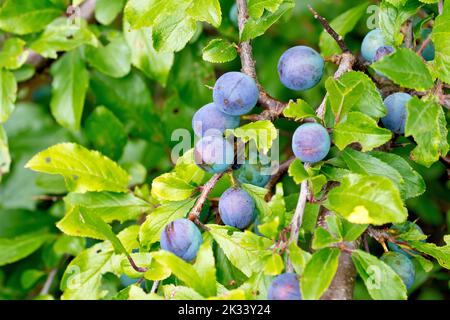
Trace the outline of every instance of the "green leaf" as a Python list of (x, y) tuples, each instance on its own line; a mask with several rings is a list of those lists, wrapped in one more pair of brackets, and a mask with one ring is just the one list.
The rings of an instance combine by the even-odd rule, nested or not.
[(193, 195), (196, 189), (196, 187), (190, 184), (179, 178), (176, 172), (164, 174), (154, 179), (152, 183), (152, 195), (156, 198), (162, 200), (175, 201), (179, 201), (187, 199)]
[(28, 256), (40, 248), (44, 242), (46, 242), (51, 236), (47, 233), (38, 232), (36, 233), (29, 233), (25, 234), (12, 238), (0, 238), (0, 266), (12, 263), (22, 259)]
[[(354, 7), (338, 16), (330, 22), (330, 25), (340, 36), (345, 37), (347, 33), (351, 32), (355, 27), (358, 22), (366, 12), (367, 6), (367, 2), (362, 4)], [(329, 56), (340, 53), (341, 51), (335, 40), (324, 30), (323, 30), (320, 36), (319, 46), (321, 50), (321, 54), (324, 56)]]
[(325, 248), (314, 253), (306, 266), (300, 281), (301, 285), (300, 285), (302, 296), (304, 300), (318, 300), (330, 285), (338, 267), (338, 261), (340, 254), (340, 250), (337, 248)]
[(185, 12), (196, 20), (206, 22), (212, 25), (217, 28), (221, 25), (222, 16), (221, 9), (219, 0), (193, 0), (190, 8)]
[(250, 277), (255, 272), (261, 272), (265, 264), (267, 258), (272, 255), (272, 251), (269, 249), (272, 244), (271, 240), (263, 237), (260, 237), (248, 231), (241, 232), (229, 227), (208, 224), (207, 227), (209, 228), (208, 232), (212, 235), (214, 239), (222, 249), (229, 260), (235, 266), (247, 276)]
[(272, 13), (276, 12), (283, 0), (249, 0), (248, 3), (248, 11), (251, 18), (257, 19), (261, 18), (265, 10), (266, 10)]
[(86, 120), (84, 133), (85, 132), (87, 137), (93, 144), (94, 148), (106, 156), (114, 160), (118, 160), (122, 154), (128, 139), (125, 128), (112, 112), (103, 106), (99, 106), (94, 110)]
[(210, 239), (205, 239), (200, 248), (197, 254), (195, 262), (193, 266), (197, 274), (201, 275), (201, 279), (202, 285), (207, 291), (209, 295), (217, 295), (216, 269), (213, 249), (212, 246), (212, 240), (208, 237)]
[(305, 101), (301, 99), (297, 99), (296, 101), (290, 100), (287, 107), (283, 110), (283, 115), (288, 118), (294, 119), (296, 121), (308, 118), (317, 118), (315, 112), (311, 106)]
[(436, 53), (435, 60), (433, 67), (434, 72), (438, 78), (447, 83), (450, 83), (450, 7), (448, 3), (445, 3), (444, 10), (442, 14), (435, 19), (432, 33), (431, 38), (434, 44)]
[(14, 76), (11, 72), (4, 70), (0, 70), (0, 123), (6, 122), (13, 111), (15, 106), (14, 103), (16, 99), (17, 93), (17, 84)]
[(438, 246), (432, 243), (427, 243), (419, 241), (409, 241), (408, 243), (415, 249), (421, 252), (431, 256), (435, 258), (441, 266), (447, 269), (450, 269), (450, 244), (443, 246)]
[(206, 297), (210, 296), (215, 295), (215, 290), (210, 290), (216, 288), (206, 287), (204, 286), (202, 278), (205, 275), (201, 275), (195, 270), (194, 266), (186, 262), (172, 253), (167, 251), (159, 251), (152, 254), (153, 258), (161, 264), (170, 269), (175, 276), (197, 292), (202, 295)]
[(403, 199), (405, 199), (405, 181), (402, 176), (397, 170), (381, 160), (370, 155), (366, 153), (364, 153), (351, 149), (345, 149), (341, 154), (342, 157), (350, 170), (355, 173), (364, 174), (370, 176), (378, 176), (385, 177), (391, 180), (398, 188)]
[(152, 28), (142, 28), (138, 30), (132, 29), (127, 21), (125, 19), (123, 31), (126, 41), (131, 49), (131, 61), (134, 66), (142, 71), (146, 76), (159, 82), (162, 86), (166, 85), (168, 77), (174, 61), (174, 54), (170, 52), (162, 53), (156, 51), (153, 45), (152, 32)]
[[(160, 130), (159, 118), (153, 112), (153, 103), (151, 95), (146, 83), (143, 78), (134, 72), (123, 78), (118, 79), (107, 76), (95, 71), (91, 76), (91, 80), (90, 87), (93, 91), (98, 105), (103, 105), (112, 111), (115, 115), (131, 132), (135, 136), (151, 141), (161, 135)], [(151, 127), (148, 123), (152, 123)]]
[(110, 241), (114, 248), (117, 253), (122, 253), (126, 254), (127, 252), (126, 248), (123, 245), (119, 239), (112, 230), (112, 227), (102, 220), (95, 212), (91, 212), (81, 207), (78, 207), (78, 211), (82, 222), (85, 227), (92, 230), (94, 233), (102, 235), (102, 238)]
[(197, 21), (184, 13), (185, 12), (176, 11), (174, 15), (168, 16), (166, 20), (161, 21), (157, 24), (153, 26), (153, 44), (156, 50), (160, 52), (177, 52), (183, 49), (189, 41), (195, 34), (197, 30)]
[(302, 163), (300, 159), (296, 158), (291, 164), (289, 167), (288, 172), (289, 176), (293, 178), (295, 183), (299, 184), (309, 177), (309, 173), (306, 170), (303, 163)]
[(269, 204), (265, 201), (265, 197), (268, 192), (269, 191), (265, 188), (260, 187), (249, 184), (242, 184), (242, 188), (252, 197), (255, 202), (256, 207), (259, 213), (259, 218), (263, 220), (260, 221), (264, 221), (265, 218), (271, 216), (272, 214), (272, 210)]
[(82, 252), (86, 247), (86, 239), (82, 238), (69, 236), (65, 235), (61, 235), (55, 242), (53, 246), (53, 250), (54, 250), (56, 254), (60, 255), (69, 254), (73, 256), (76, 256)]
[(73, 260), (72, 260), (65, 272), (61, 281), (61, 290), (63, 291), (62, 300), (94, 300), (103, 298), (107, 293), (107, 291), (101, 288), (103, 274), (105, 274), (114, 270), (112, 259), (114, 252), (109, 242), (104, 242), (95, 245), (92, 247), (84, 251)]
[(376, 151), (372, 151), (370, 155), (377, 158), (392, 167), (399, 172), (403, 179), (405, 183), (403, 189), (404, 199), (407, 199), (419, 196), (425, 192), (426, 188), (425, 182), (421, 175), (414, 170), (405, 159), (395, 154)]
[(128, 174), (113, 161), (96, 151), (91, 151), (79, 145), (72, 143), (62, 143), (53, 146), (37, 154), (26, 164), (26, 168), (45, 173), (62, 175), (65, 179), (68, 189), (73, 192), (100, 191), (104, 191), (123, 192), (127, 191), (127, 186), (129, 178)]
[(62, 126), (69, 129), (77, 131), (80, 127), (80, 122), (84, 107), (84, 103), (89, 83), (89, 75), (83, 60), (79, 51), (72, 51), (67, 53), (55, 63), (51, 66), (51, 73), (53, 77), (52, 86), (52, 95), (50, 104), (52, 113), (58, 123)]
[(24, 50), (24, 45), (25, 47), (26, 42), (19, 38), (10, 38), (4, 41), (2, 49), (0, 53), (0, 68), (4, 68), (12, 70), (20, 68), (26, 61), (28, 57), (28, 52)]
[(416, 162), (429, 168), (434, 162), (438, 161), (440, 156), (445, 156), (449, 150), (449, 145), (447, 139), (447, 126), (445, 116), (441, 106), (432, 100), (423, 100), (415, 97), (406, 104), (407, 114), (405, 129), (405, 136), (412, 136), (417, 144), (411, 154), (411, 158)]
[(95, 7), (95, 19), (99, 22), (104, 25), (108, 25), (112, 23), (122, 10), (125, 4), (125, 0), (96, 0)]
[(55, 20), (47, 26), (43, 33), (36, 40), (32, 42), (30, 48), (36, 52), (47, 58), (57, 59), (58, 55), (58, 52), (66, 51), (70, 51), (84, 44), (94, 46), (98, 46), (99, 43), (95, 35), (89, 29), (86, 20), (80, 20), (80, 24), (74, 24), (67, 18), (62, 17)]
[(205, 180), (207, 176), (204, 170), (200, 169), (195, 162), (194, 155), (194, 149), (192, 148), (184, 153), (177, 161), (174, 170), (177, 176), (181, 179), (187, 183), (192, 183), (197, 185), (201, 185)]
[(67, 207), (79, 206), (90, 212), (93, 212), (107, 222), (117, 221), (122, 222), (129, 220), (135, 220), (145, 212), (153, 208), (152, 205), (141, 199), (136, 197), (129, 193), (97, 192), (88, 192), (84, 193), (70, 193), (63, 199)]
[(358, 273), (364, 282), (371, 297), (376, 300), (407, 300), (406, 288), (402, 280), (393, 269), (377, 258), (361, 250), (354, 250), (352, 254), (352, 259)]
[(434, 85), (433, 79), (426, 65), (416, 53), (409, 49), (402, 48), (395, 51), (395, 52), (372, 64), (371, 67), (375, 70), (391, 80), (395, 83), (403, 87), (413, 89), (420, 91), (425, 91), (431, 89)]
[(284, 267), (284, 263), (282, 258), (279, 254), (275, 253), (270, 256), (267, 259), (265, 263), (264, 270), (264, 274), (267, 275), (278, 275), (283, 272)]
[(9, 32), (22, 35), (35, 32), (38, 32), (45, 28), (45, 26), (58, 16), (62, 15), (64, 9), (50, 0), (41, 0), (37, 1), (33, 0), (5, 0), (0, 11), (0, 29)]
[(202, 56), (203, 60), (214, 63), (221, 63), (228, 62), (234, 60), (237, 56), (237, 45), (226, 40), (218, 38), (212, 40), (204, 47)]
[(315, 250), (323, 248), (329, 247), (333, 244), (342, 240), (338, 238), (337, 238), (333, 235), (327, 230), (321, 227), (319, 227), (314, 231), (314, 235), (312, 244), (312, 248)]
[(416, 0), (400, 0), (401, 2), (394, 0), (398, 2), (394, 6), (387, 1), (382, 1), (379, 8), (378, 15), (379, 22), (379, 26), (388, 44), (392, 44), (396, 46), (400, 45), (402, 43), (404, 36), (400, 31), (402, 26), (407, 19), (415, 14), (420, 7)]
[[(113, 247), (109, 241), (105, 241), (97, 244), (85, 250), (74, 259), (70, 263), (66, 269), (60, 284), (61, 290), (63, 291), (62, 300), (98, 300), (104, 298), (108, 293), (102, 285), (103, 275), (107, 273), (113, 273), (119, 276), (120, 269), (119, 262), (123, 255), (115, 255)], [(136, 240), (138, 229), (137, 225), (124, 230), (118, 234), (118, 238), (125, 248), (128, 253), (134, 248), (139, 247)]]
[(295, 6), (295, 0), (283, 0), (276, 11), (273, 12), (267, 11), (259, 18), (250, 17), (246, 23), (242, 32), (240, 36), (241, 41), (245, 41), (250, 40), (264, 34), (267, 29), (268, 29), (276, 22), (287, 12)]
[(407, 211), (402, 202), (399, 191), (393, 182), (387, 178), (379, 176), (369, 176), (354, 174), (348, 174), (342, 181), (340, 186), (333, 189), (329, 192), (325, 205), (328, 209), (341, 215), (352, 223), (382, 225), (388, 223), (400, 223), (406, 220), (407, 216)]
[(161, 205), (149, 215), (147, 217), (146, 221), (142, 225), (140, 229), (139, 236), (140, 241), (143, 246), (148, 246), (158, 241), (163, 230), (167, 224), (177, 219), (182, 218), (188, 213), (195, 203), (196, 199), (187, 199), (187, 200), (175, 202), (169, 202)]
[(382, 145), (391, 139), (392, 133), (387, 129), (378, 127), (377, 122), (368, 116), (360, 112), (350, 112), (345, 119), (336, 125), (333, 131), (333, 139), (337, 147), (342, 150), (351, 143), (359, 143), (362, 147), (363, 152), (369, 151), (377, 147)]
[(289, 256), (296, 274), (300, 275), (300, 277), (303, 273), (306, 265), (311, 257), (312, 256), (308, 252), (303, 250), (299, 247), (298, 247), (296, 243), (292, 242), (289, 246)]
[(252, 122), (238, 128), (226, 131), (226, 135), (228, 136), (232, 134), (237, 138), (240, 138), (245, 144), (251, 140), (255, 142), (257, 148), (265, 153), (267, 153), (272, 146), (274, 140), (276, 140), (278, 136), (277, 130), (271, 121), (267, 120), (259, 120), (261, 121)]
[(106, 46), (93, 47), (91, 46), (86, 47), (85, 53), (87, 62), (99, 71), (109, 76), (116, 78), (120, 78), (125, 76), (131, 71), (131, 51), (122, 35), (116, 34)]
[(325, 84), (328, 94), (328, 99), (337, 123), (340, 119), (344, 119), (346, 114), (351, 111), (358, 111), (367, 115), (373, 118), (380, 118), (386, 114), (386, 108), (380, 95), (375, 85), (368, 76), (361, 72), (349, 71), (336, 80), (332, 77), (328, 78)]
[(189, 287), (183, 286), (178, 285), (178, 287), (172, 284), (170, 285), (166, 285), (162, 287), (162, 288), (164, 295), (164, 299), (169, 300), (204, 300), (205, 298), (197, 292)]

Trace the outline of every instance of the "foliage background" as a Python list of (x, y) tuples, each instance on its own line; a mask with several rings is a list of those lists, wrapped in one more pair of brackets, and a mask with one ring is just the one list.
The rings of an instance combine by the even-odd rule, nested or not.
[[(85, 66), (90, 78), (79, 128), (58, 124), (51, 112), (52, 88), (52, 75), (58, 73), (56, 64), (50, 60), (31, 77), (25, 74), (30, 71), (24, 68), (14, 72), (16, 77), (26, 77), (19, 84), (15, 111), (3, 126), (9, 142), (9, 150), (12, 161), (10, 172), (2, 174), (0, 188), (0, 236), (2, 240), (42, 233), (51, 235), (29, 255), (16, 262), (0, 267), (0, 299), (58, 298), (61, 293), (59, 285), (63, 273), (72, 256), (77, 254), (92, 241), (65, 236), (54, 226), (65, 214), (62, 198), (67, 192), (63, 178), (33, 172), (24, 168), (24, 164), (36, 153), (59, 142), (74, 142), (100, 151), (122, 165), (132, 176), (130, 188), (138, 187), (143, 190), (158, 176), (172, 169), (173, 165), (170, 161), (171, 133), (176, 128), (191, 128), (191, 119), (195, 110), (212, 100), (210, 87), (216, 78), (226, 71), (240, 69), (239, 59), (223, 64), (212, 64), (202, 59), (202, 48), (219, 33), (237, 41), (239, 32), (227, 16), (233, 1), (221, 0), (223, 21), (218, 31), (206, 24), (200, 25), (199, 31), (185, 48), (174, 55), (173, 66), (163, 66), (160, 72), (150, 75), (134, 67), (127, 75), (114, 78), (106, 75), (90, 65)], [(358, 0), (307, 1), (297, 0), (295, 9), (268, 30), (265, 35), (254, 39), (253, 45), (259, 80), (271, 95), (285, 101), (300, 97), (317, 106), (325, 93), (323, 83), (310, 91), (300, 94), (288, 90), (279, 83), (276, 67), (278, 60), (283, 51), (295, 45), (305, 44), (317, 49), (322, 28), (314, 19), (306, 7), (305, 2), (312, 4), (316, 10), (331, 20), (343, 12), (362, 3)], [(426, 180), (427, 192), (407, 202), (411, 220), (418, 219), (418, 223), (433, 242), (442, 244), (443, 236), (449, 233), (450, 219), (449, 183), (445, 165), (438, 161), (429, 169), (410, 163)], [(450, 275), (435, 262), (433, 272), (420, 274), (409, 299), (449, 299)], [(94, 21), (91, 28), (104, 44), (120, 34), (122, 27), (122, 14), (106, 26)], [(284, 120), (277, 120), (275, 125), (282, 130), (280, 145), (285, 160), (290, 155), (290, 136), (297, 124)], [(360, 43), (367, 32), (366, 19), (362, 18), (345, 39), (354, 52), (359, 52)], [(108, 273), (101, 281), (110, 298), (123, 286), (116, 276)], [(49, 295), (39, 296), (43, 285), (51, 272), (56, 272), (56, 278), (49, 290)], [(297, 192), (298, 187), (287, 175), (283, 180), (286, 195)], [(355, 299), (369, 298), (362, 283), (358, 280), (355, 292)], [(28, 34), (22, 38), (31, 43), (37, 34)], [(397, 152), (406, 155), (411, 151), (404, 147)], [(0, 254), (9, 248), (1, 241)], [(113, 226), (116, 232), (125, 226), (117, 223)], [(328, 66), (327, 75), (332, 75), (334, 67)], [(1, 35), (3, 43), (9, 36), (5, 33)], [(121, 6), (124, 1), (110, 1)], [(61, 74), (68, 74), (69, 70), (64, 70)], [(372, 244), (375, 251), (381, 249)], [(68, 81), (63, 76), (61, 82)], [(214, 192), (220, 194), (220, 188)]]

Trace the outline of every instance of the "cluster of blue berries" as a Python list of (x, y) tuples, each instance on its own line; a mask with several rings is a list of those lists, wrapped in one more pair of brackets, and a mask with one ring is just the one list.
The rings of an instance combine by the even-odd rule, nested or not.
[[(271, 176), (262, 174), (261, 163), (253, 164), (247, 160), (242, 164), (236, 164), (234, 142), (225, 138), (224, 134), (227, 129), (236, 129), (240, 124), (240, 117), (250, 112), (257, 104), (260, 94), (258, 85), (253, 78), (241, 72), (228, 72), (219, 77), (213, 89), (213, 101), (198, 110), (192, 120), (193, 131), (199, 139), (194, 148), (195, 163), (206, 172), (217, 174), (234, 169), (233, 175), (239, 183), (256, 185), (263, 188), (268, 182)], [(289, 89), (301, 91), (311, 89), (321, 81), (324, 71), (324, 60), (314, 49), (304, 46), (296, 46), (284, 52), (278, 63), (278, 72), (281, 83)], [(160, 240), (161, 248), (171, 252), (186, 261), (194, 260), (203, 241), (200, 229), (189, 219), (178, 219), (168, 224), (162, 232)], [(238, 185), (234, 185), (225, 191), (219, 199), (218, 209), (222, 222), (226, 225), (243, 230), (254, 223), (256, 218), (256, 209), (255, 202), (248, 192)], [(331, 145), (329, 131), (319, 123), (307, 123), (297, 127), (292, 140), (292, 150), (295, 156), (303, 162), (314, 163), (321, 161), (328, 155)], [(388, 113), (381, 121), (385, 127), (398, 134), (404, 133), (406, 117), (406, 104), (412, 97), (406, 93), (398, 92), (387, 97), (384, 102)], [(268, 298), (272, 300), (301, 300), (299, 277), (293, 273), (284, 273), (274, 279), (268, 291)], [(398, 273), (407, 288), (411, 287), (415, 274), (414, 267), (405, 251), (393, 243), (389, 243), (392, 251), (383, 255), (381, 259)], [(381, 31), (377, 29), (367, 34), (361, 46), (362, 55), (368, 62), (373, 63), (394, 52), (394, 48), (386, 44)], [(237, 14), (233, 11), (231, 15), (234, 21)], [(426, 53), (431, 57), (431, 51)]]
[[(408, 101), (413, 98), (410, 94), (402, 92), (397, 92), (386, 97), (384, 101), (387, 111), (387, 115), (381, 119), (383, 125), (394, 133), (399, 134), (404, 134), (407, 114), (406, 105)], [(379, 29), (374, 29), (367, 34), (364, 39), (361, 46), (361, 53), (363, 58), (370, 63), (376, 62), (393, 53), (395, 49), (386, 43), (385, 39), (381, 30)], [(435, 50), (434, 45), (431, 41), (422, 52), (422, 57), (428, 61), (434, 60), (435, 56)], [(431, 29), (423, 29), (421, 33), (424, 42), (431, 32)], [(378, 75), (383, 76), (383, 74), (377, 73)]]

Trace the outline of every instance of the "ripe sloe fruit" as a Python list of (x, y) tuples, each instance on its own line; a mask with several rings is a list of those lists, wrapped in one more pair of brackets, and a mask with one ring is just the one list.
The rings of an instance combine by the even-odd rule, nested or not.
[(295, 46), (285, 51), (280, 58), (278, 64), (278, 74), (283, 85), (290, 89), (303, 91), (311, 88), (318, 84), (322, 78), (324, 69), (324, 61), (320, 54), (310, 47), (304, 46)]
[(374, 58), (374, 62), (378, 61), (384, 57), (394, 52), (394, 48), (390, 46), (383, 46), (379, 48), (378, 48), (375, 54)]
[(387, 252), (382, 255), (381, 260), (393, 269), (400, 277), (403, 281), (407, 289), (411, 287), (414, 281), (415, 277), (415, 268), (412, 262), (404, 255), (400, 253), (392, 252)]
[(205, 136), (197, 142), (194, 151), (194, 156), (195, 162), (199, 167), (208, 172), (213, 173), (220, 173), (225, 171), (230, 168), (234, 161), (234, 146), (227, 140), (220, 136)]
[(245, 228), (253, 222), (255, 218), (255, 203), (252, 197), (244, 190), (240, 188), (233, 188), (233, 187), (226, 190), (222, 195), (219, 200), (219, 213), (222, 220), (226, 225), (241, 229)]
[(402, 134), (404, 133), (407, 114), (407, 111), (405, 107), (406, 103), (413, 97), (407, 93), (399, 92), (386, 97), (384, 103), (387, 109), (387, 115), (381, 119), (384, 126), (393, 132), (398, 134)]
[(292, 149), (296, 157), (305, 162), (314, 163), (323, 160), (327, 155), (330, 149), (331, 144), (328, 131), (321, 125), (316, 123), (307, 123), (298, 127), (293, 136), (292, 145)]
[(233, 129), (239, 126), (240, 122), (240, 118), (235, 116), (231, 116), (224, 113), (219, 110), (217, 106), (213, 103), (209, 103), (198, 110), (194, 115), (192, 121), (192, 126), (195, 134), (199, 137), (207, 135), (222, 135), (226, 129)]
[(201, 233), (195, 224), (191, 221), (187, 219), (178, 219), (168, 224), (163, 231), (160, 238), (161, 249), (171, 252), (186, 261), (190, 261), (194, 259), (203, 241)]
[(361, 47), (361, 53), (364, 59), (369, 62), (372, 63), (374, 60), (376, 52), (379, 48), (386, 45), (384, 37), (381, 30), (377, 28), (371, 31), (367, 34), (363, 40)]
[(258, 101), (259, 91), (254, 79), (243, 73), (239, 72), (229, 72), (224, 74), (217, 80), (213, 90), (213, 98), (214, 102), (219, 109), (221, 111), (229, 115), (236, 116), (243, 115), (251, 111)]
[[(393, 225), (390, 229), (395, 231), (396, 234), (400, 234), (408, 231), (412, 227), (419, 231), (419, 233), (424, 234), (421, 228), (416, 224), (409, 221), (405, 221), (407, 222), (397, 225)], [(413, 258), (415, 254), (418, 254), (418, 252), (409, 248), (408, 247), (406, 251), (399, 245), (395, 243), (388, 241), (388, 246), (391, 251), (403, 254), (409, 258)], [(421, 242), (426, 242), (425, 240), (421, 240)]]
[(285, 273), (276, 277), (271, 284), (268, 291), (268, 300), (302, 300), (300, 289), (299, 280), (296, 274), (292, 273)]
[(267, 168), (260, 163), (259, 162), (254, 164), (247, 161), (238, 168), (234, 173), (236, 178), (240, 183), (251, 184), (256, 186), (263, 187), (267, 184), (271, 176), (263, 173), (267, 173), (270, 168)]

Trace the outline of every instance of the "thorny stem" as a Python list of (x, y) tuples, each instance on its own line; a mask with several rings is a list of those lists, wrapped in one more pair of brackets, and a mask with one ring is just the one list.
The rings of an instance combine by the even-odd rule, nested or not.
[(289, 168), (291, 164), (295, 159), (295, 157), (291, 157), (286, 161), (281, 164), (275, 174), (271, 176), (269, 181), (266, 185), (265, 187), (268, 191), (268, 192), (265, 197), (265, 200), (268, 201), (272, 198), (272, 190), (278, 182), (280, 179)]
[(320, 15), (315, 11), (311, 5), (308, 5), (309, 12), (310, 10), (314, 17), (314, 18), (318, 20), (321, 24), (328, 34), (330, 34), (339, 46), (344, 53), (346, 52), (350, 52), (349, 48), (348, 47), (345, 43), (342, 36), (341, 36), (333, 29), (325, 18)]
[(148, 271), (148, 269), (146, 268), (141, 267), (137, 266), (137, 265), (131, 256), (132, 255), (127, 254), (127, 258), (130, 264), (135, 271), (140, 273), (144, 273)]
[(57, 274), (58, 270), (58, 268), (55, 268), (50, 271), (46, 280), (39, 294), (40, 295), (47, 295), (49, 292), (51, 286)]
[(188, 216), (188, 219), (198, 224), (199, 223), (198, 218), (200, 214), (202, 208), (210, 193), (214, 187), (223, 175), (225, 173), (219, 173), (214, 175), (213, 175), (209, 181), (202, 187), (202, 189), (201, 193), (194, 206), (191, 210)]
[[(303, 217), (308, 195), (308, 181), (306, 178), (301, 184), (300, 188), (300, 192), (297, 204), (294, 215), (291, 222), (290, 227), (291, 232), (290, 234), (289, 243), (297, 243), (301, 226), (302, 225)], [(292, 272), (293, 268), (292, 261), (288, 257), (286, 268), (287, 272)], [(309, 167), (309, 164), (305, 163), (305, 169)]]
[[(252, 48), (250, 41), (244, 41), (239, 44), (239, 51), (242, 67), (242, 72), (252, 77), (256, 82), (258, 86), (260, 94), (259, 99), (259, 104), (265, 109), (261, 115), (253, 115), (253, 120), (262, 120), (266, 119), (273, 120), (280, 116), (287, 105), (287, 104), (276, 99), (270, 96), (259, 82), (257, 78), (255, 63), (255, 61), (253, 57)], [(238, 25), (240, 34), (241, 36), (248, 18), (247, 1), (245, 0), (236, 0), (238, 11)]]
[(156, 292), (158, 289), (160, 282), (161, 281), (156, 280), (158, 281), (154, 281), (151, 289), (150, 293), (156, 293)]

